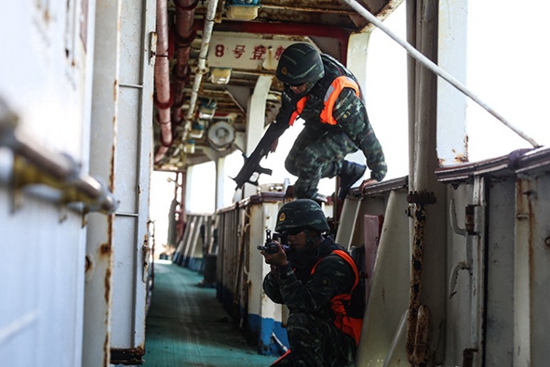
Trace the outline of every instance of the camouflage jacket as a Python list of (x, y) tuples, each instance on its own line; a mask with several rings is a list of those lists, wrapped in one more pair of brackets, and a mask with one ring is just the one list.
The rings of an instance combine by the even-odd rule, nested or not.
[(371, 171), (371, 178), (381, 181), (387, 173), (387, 166), (382, 147), (370, 123), (362, 97), (358, 97), (352, 89), (346, 87), (340, 94), (335, 103), (332, 115), (337, 122), (336, 126), (321, 123), (320, 114), (324, 107), (324, 97), (333, 80), (338, 77), (344, 75), (356, 80), (355, 76), (339, 62), (328, 55), (322, 54), (322, 58), (325, 69), (325, 76), (312, 86), (308, 85), (307, 93), (300, 95), (295, 95), (287, 85), (282, 95), (282, 105), (276, 119), (278, 123), (289, 123), (290, 117), (295, 110), (297, 101), (307, 94), (307, 102), (300, 116), (308, 125), (327, 132), (336, 129), (342, 129), (346, 134), (365, 155), (368, 167)]
[[(289, 264), (278, 268), (265, 276), (263, 284), (263, 288), (268, 297), (276, 303), (286, 304), (291, 312), (305, 312), (312, 313), (327, 320), (333, 320), (334, 316), (330, 303), (331, 299), (336, 295), (349, 293), (353, 285), (355, 277), (351, 266), (339, 256), (331, 253), (334, 249), (344, 250), (328, 236), (319, 246), (313, 255), (299, 255), (288, 252)], [(313, 276), (311, 270), (320, 259)]]

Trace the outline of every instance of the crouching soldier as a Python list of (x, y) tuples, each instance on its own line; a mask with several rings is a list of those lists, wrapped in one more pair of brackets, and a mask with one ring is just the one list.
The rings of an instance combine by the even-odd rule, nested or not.
[(287, 333), (290, 345), (289, 352), (276, 361), (272, 366), (330, 366), (339, 367), (354, 366), (356, 349), (361, 329), (362, 319), (347, 317), (346, 310), (352, 291), (358, 284), (359, 277), (356, 265), (344, 248), (334, 242), (331, 237), (323, 235), (329, 228), (325, 215), (320, 206), (315, 201), (308, 199), (297, 199), (282, 206), (278, 214), (276, 229), (289, 247), (286, 251), (282, 245), (277, 242), (277, 253), (262, 252), (266, 263), (271, 265), (271, 272), (264, 277), (263, 288), (268, 297), (278, 304), (286, 304), (290, 312), (287, 324)]

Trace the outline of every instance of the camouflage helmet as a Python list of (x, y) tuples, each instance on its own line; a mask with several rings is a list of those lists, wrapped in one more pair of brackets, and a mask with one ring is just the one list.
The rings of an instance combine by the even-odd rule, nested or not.
[(280, 233), (294, 229), (304, 228), (303, 229), (309, 228), (322, 233), (330, 229), (325, 214), (318, 203), (310, 199), (297, 199), (283, 205), (280, 209), (278, 213), (276, 228), (275, 230)]
[(305, 43), (295, 43), (286, 48), (281, 55), (276, 71), (276, 77), (285, 84), (292, 85), (297, 85), (309, 82), (314, 84), (325, 75), (323, 63), (319, 53), (312, 45)]

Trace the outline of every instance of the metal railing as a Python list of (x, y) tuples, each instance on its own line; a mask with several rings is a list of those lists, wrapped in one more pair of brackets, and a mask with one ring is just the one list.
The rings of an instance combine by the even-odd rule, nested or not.
[[(19, 125), (19, 116), (9, 108), (6, 102), (0, 99), (0, 148), (4, 147), (9, 149), (13, 154), (13, 159), (5, 153), (0, 161), (0, 182), (9, 183), (15, 189), (31, 185), (38, 185), (50, 187), (56, 190), (60, 194), (52, 199), (63, 204), (76, 203), (82, 203), (84, 212), (100, 212), (108, 215), (114, 213), (118, 206), (118, 202), (109, 190), (107, 185), (88, 175), (83, 173), (79, 164), (70, 156), (64, 153), (59, 153), (45, 147), (35, 139)], [(35, 190), (35, 195), (53, 198), (44, 191)]]

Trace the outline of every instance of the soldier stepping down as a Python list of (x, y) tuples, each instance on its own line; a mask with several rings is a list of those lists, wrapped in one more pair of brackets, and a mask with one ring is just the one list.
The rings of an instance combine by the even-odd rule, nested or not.
[(276, 70), (276, 77), (284, 83), (281, 108), (276, 118), (276, 124), (292, 125), (297, 118), (301, 117), (305, 122), (304, 128), (297, 138), (285, 161), (285, 167), (288, 172), (298, 177), (294, 185), (294, 195), (298, 198), (315, 198), (318, 190), (317, 186), (321, 178), (339, 176), (341, 180), (341, 188), (338, 197), (344, 199), (352, 185), (363, 176), (366, 166), (344, 160), (347, 154), (361, 150), (365, 156), (367, 165), (370, 170), (370, 177), (361, 183), (361, 190), (368, 184), (384, 179), (387, 171), (383, 150), (370, 124), (359, 85), (354, 75), (345, 67), (331, 56), (319, 53), (316, 48), (307, 43), (295, 43), (286, 48), (282, 54)]

